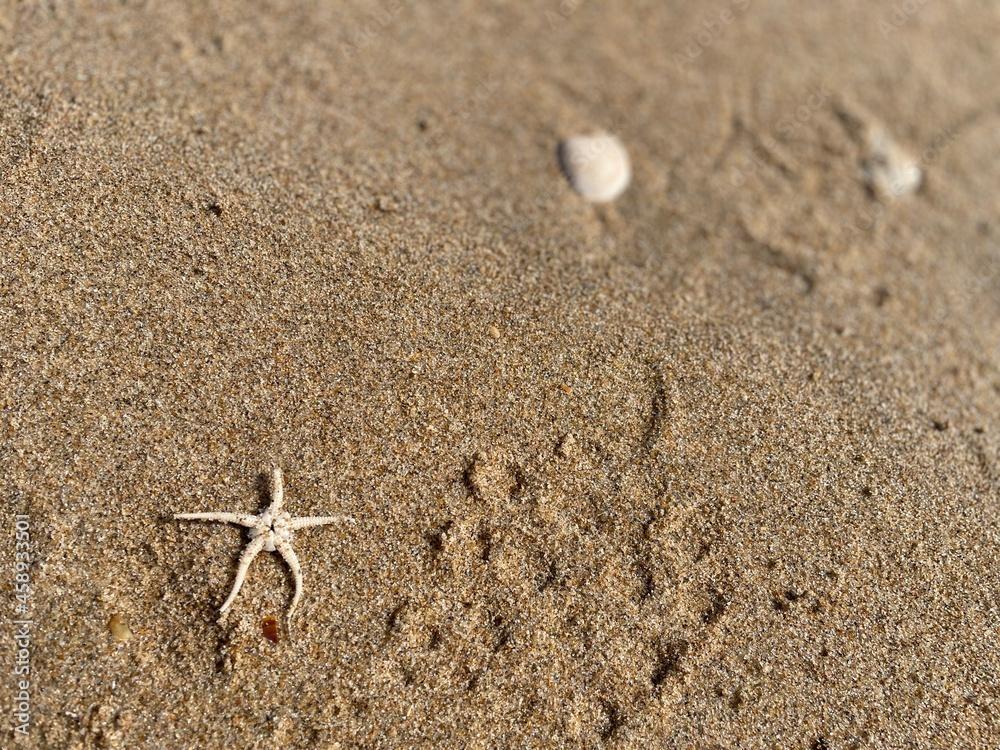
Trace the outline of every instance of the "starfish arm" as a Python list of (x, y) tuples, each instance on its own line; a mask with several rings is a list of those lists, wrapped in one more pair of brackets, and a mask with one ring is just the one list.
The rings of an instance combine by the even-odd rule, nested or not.
[(342, 522), (356, 523), (355, 519), (348, 516), (338, 515), (339, 516), (319, 517), (304, 517), (292, 518), (290, 522), (291, 529), (296, 530), (310, 527), (326, 525)]
[(254, 526), (257, 522), (257, 517), (251, 514), (243, 514), (220, 512), (203, 512), (201, 513), (188, 513), (174, 514), (174, 520), (203, 520), (237, 524), (248, 528)]
[(275, 541), (275, 546), (290, 569), (294, 577), (295, 589), (294, 595), (287, 616), (287, 623), (290, 631), (293, 613), (301, 597), (303, 584), (301, 569), (298, 559), (291, 545), (288, 541), (279, 539)]
[(220, 609), (220, 619), (227, 611), (231, 606), (244, 582), (250, 565), (254, 559), (263, 548), (266, 542), (266, 535), (261, 535), (252, 540), (246, 547), (241, 555), (237, 575), (232, 589), (228, 597)]
[(282, 507), (284, 498), (283, 487), (283, 475), (280, 468), (274, 468), (272, 472), (271, 501), (272, 500), (269, 510), (274, 514), (278, 513)]

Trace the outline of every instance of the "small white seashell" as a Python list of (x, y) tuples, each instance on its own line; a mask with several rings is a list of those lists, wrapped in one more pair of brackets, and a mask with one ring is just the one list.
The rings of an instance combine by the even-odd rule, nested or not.
[(894, 199), (911, 194), (919, 188), (922, 181), (922, 171), (917, 160), (898, 145), (884, 128), (876, 126), (869, 129), (867, 136), (868, 155), (864, 165), (866, 179), (876, 195), (883, 198)]
[(563, 171), (573, 188), (589, 202), (605, 202), (612, 201), (623, 193), (631, 180), (631, 168), (629, 158), (624, 146), (617, 137), (607, 134), (597, 134), (588, 136), (577, 136), (566, 139), (559, 145), (559, 157)]

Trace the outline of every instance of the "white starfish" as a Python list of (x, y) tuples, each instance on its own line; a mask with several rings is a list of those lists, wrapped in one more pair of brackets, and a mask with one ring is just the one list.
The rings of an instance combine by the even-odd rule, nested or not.
[(301, 596), (303, 584), (300, 564), (291, 545), (292, 534), (295, 530), (345, 521), (353, 523), (355, 519), (345, 516), (311, 517), (292, 518), (287, 511), (283, 511), (283, 476), (280, 469), (274, 468), (272, 474), (271, 503), (265, 511), (259, 515), (219, 512), (188, 513), (174, 514), (174, 520), (203, 520), (237, 524), (248, 528), (250, 541), (241, 555), (237, 574), (232, 590), (220, 609), (220, 621), (232, 605), (245, 579), (249, 567), (256, 556), (263, 550), (270, 552), (278, 551), (292, 571), (295, 583), (295, 592), (287, 616), (287, 622), (290, 629), (292, 616)]

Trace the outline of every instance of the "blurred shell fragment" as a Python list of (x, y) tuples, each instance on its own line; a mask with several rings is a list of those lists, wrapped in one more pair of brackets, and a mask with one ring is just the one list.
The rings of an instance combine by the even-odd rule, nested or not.
[(869, 127), (866, 140), (868, 153), (864, 165), (865, 176), (872, 191), (881, 199), (896, 199), (913, 193), (920, 187), (923, 175), (918, 161), (900, 146), (896, 142), (882, 126)]
[(629, 157), (623, 144), (617, 137), (606, 133), (586, 136), (577, 136), (566, 139), (559, 145), (559, 157), (563, 171), (573, 188), (588, 201), (600, 203), (614, 200), (624, 192), (631, 180), (631, 169)]

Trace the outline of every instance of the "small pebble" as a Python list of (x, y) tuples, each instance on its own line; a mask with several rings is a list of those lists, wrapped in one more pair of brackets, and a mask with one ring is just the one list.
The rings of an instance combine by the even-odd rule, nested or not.
[(272, 616), (267, 616), (263, 618), (261, 625), (264, 637), (273, 643), (279, 643), (279, 638), (278, 623), (276, 618)]
[(129, 641), (132, 637), (132, 633), (129, 627), (121, 617), (117, 614), (113, 614), (110, 618), (107, 626), (111, 635), (113, 640), (120, 643)]
[(884, 128), (877, 126), (869, 129), (867, 136), (868, 155), (864, 164), (865, 175), (870, 187), (878, 197), (886, 199), (896, 199), (913, 193), (920, 187), (923, 175), (917, 160), (896, 143)]
[(628, 186), (631, 178), (630, 160), (623, 144), (617, 137), (607, 134), (571, 137), (561, 143), (559, 149), (559, 157), (563, 171), (573, 188), (588, 201), (600, 203), (611, 201), (620, 196)]

